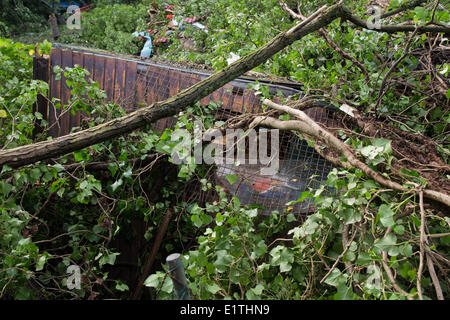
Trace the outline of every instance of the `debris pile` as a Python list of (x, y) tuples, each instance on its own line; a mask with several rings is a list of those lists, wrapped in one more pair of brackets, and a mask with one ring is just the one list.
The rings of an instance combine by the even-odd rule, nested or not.
[(153, 2), (147, 12), (149, 16), (148, 29), (138, 32), (134, 32), (133, 35), (142, 39), (145, 43), (140, 55), (143, 58), (150, 58), (153, 54), (157, 53), (158, 48), (166, 48), (171, 42), (171, 38), (175, 37), (180, 40), (183, 47), (188, 50), (195, 51), (200, 51), (204, 50), (196, 44), (194, 40), (190, 39), (185, 33), (188, 29), (194, 28), (203, 32), (208, 33), (208, 29), (201, 21), (205, 20), (207, 16), (197, 17), (185, 17), (176, 15), (174, 5), (164, 5), (164, 8), (160, 8), (158, 4)]

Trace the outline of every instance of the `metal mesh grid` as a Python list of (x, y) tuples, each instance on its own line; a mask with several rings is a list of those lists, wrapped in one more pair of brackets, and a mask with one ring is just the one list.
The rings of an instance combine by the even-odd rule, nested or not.
[[(223, 164), (218, 166), (214, 173), (209, 176), (209, 180), (216, 184), (221, 185), (231, 195), (236, 195), (243, 205), (257, 205), (260, 209), (260, 213), (267, 214), (274, 210), (284, 213), (304, 214), (315, 210), (311, 199), (289, 205), (286, 204), (297, 199), (301, 196), (302, 192), (319, 186), (321, 181), (325, 180), (333, 165), (318, 155), (316, 151), (303, 140), (292, 132), (283, 131), (279, 133), (280, 159), (279, 172), (272, 176), (265, 176), (260, 174), (261, 165), (240, 164), (239, 166)], [(192, 85), (201, 80), (202, 76), (174, 70), (164, 70), (157, 68), (148, 68), (146, 72), (138, 75), (137, 82), (138, 92), (137, 101), (147, 104), (163, 100)], [(219, 108), (215, 115), (216, 120), (225, 120), (242, 113), (257, 113), (262, 111), (260, 100), (255, 96), (253, 91), (245, 88), (235, 87), (229, 84), (201, 100), (201, 104), (205, 105), (212, 101), (218, 104)], [(308, 115), (317, 121), (330, 126), (334, 121), (330, 110), (316, 107), (305, 111)], [(210, 192), (201, 191), (201, 185), (191, 186), (184, 197), (190, 201), (211, 201), (215, 196)], [(167, 118), (159, 121), (152, 126), (154, 130), (161, 132), (166, 128), (173, 128), (175, 124), (175, 118)], [(238, 180), (231, 185), (225, 177), (229, 174), (237, 175)], [(273, 86), (270, 90), (275, 94), (277, 87)]]
[[(306, 213), (314, 210), (312, 202), (306, 201), (287, 206), (286, 203), (297, 200), (308, 187), (317, 187), (326, 177), (333, 165), (320, 157), (307, 143), (291, 132), (284, 131), (279, 134), (279, 147), (280, 171), (272, 176), (264, 176), (259, 173), (261, 166), (245, 164), (237, 165), (219, 165), (215, 172), (208, 177), (213, 183), (221, 185), (231, 194), (239, 197), (242, 204), (249, 205), (258, 204), (262, 213), (270, 213), (273, 209), (281, 212)], [(105, 55), (58, 50), (52, 50), (51, 65), (72, 66), (77, 63), (89, 71), (93, 80), (98, 82), (107, 95), (107, 101), (122, 105), (128, 113), (140, 107), (164, 100), (197, 83), (209, 75), (205, 72), (180, 68), (175, 66), (160, 65)], [(220, 107), (215, 115), (217, 120), (225, 120), (243, 113), (258, 113), (262, 111), (260, 99), (248, 88), (249, 80), (236, 79), (199, 101), (205, 106), (212, 101)], [(333, 128), (334, 120), (330, 110), (316, 107), (305, 111), (313, 119)], [(215, 194), (201, 191), (201, 185), (194, 185), (187, 190), (186, 198), (190, 201), (211, 201)], [(60, 119), (56, 113), (53, 121), (57, 121), (62, 129), (54, 132), (55, 136), (67, 134), (71, 127), (79, 125), (79, 119), (66, 115)], [(274, 102), (280, 102), (280, 92), (285, 96), (300, 93), (284, 85), (268, 84), (269, 91), (274, 97)], [(67, 100), (67, 87), (61, 85), (61, 81), (55, 80), (52, 72), (51, 77), (51, 96)], [(173, 128), (176, 120), (172, 117), (160, 120), (153, 124), (153, 130), (161, 132), (166, 128)], [(232, 186), (226, 178), (226, 174), (236, 174), (238, 179)]]
[[(289, 131), (284, 131), (279, 133), (279, 169), (276, 174), (269, 176), (261, 174), (262, 165), (241, 164), (238, 166), (231, 164), (218, 165), (215, 174), (215, 182), (223, 187), (231, 194), (237, 196), (243, 205), (252, 205), (257, 204), (262, 214), (270, 214), (271, 211), (276, 210), (281, 213), (307, 214), (315, 210), (312, 199), (308, 198), (301, 202), (287, 204), (300, 198), (303, 191), (307, 191), (311, 188), (318, 188), (332, 169), (335, 166), (323, 158), (311, 147), (307, 143), (294, 133)], [(227, 179), (227, 175), (235, 175), (239, 178), (231, 185)], [(309, 112), (311, 116), (315, 113)], [(320, 114), (330, 114), (320, 112)]]

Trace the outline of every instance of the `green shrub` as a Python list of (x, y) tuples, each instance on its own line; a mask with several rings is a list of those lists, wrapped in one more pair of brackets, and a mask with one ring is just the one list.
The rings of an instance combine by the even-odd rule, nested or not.
[(93, 9), (82, 14), (82, 20), (81, 31), (70, 36), (62, 37), (60, 41), (69, 43), (74, 41), (74, 36), (82, 41), (83, 44), (88, 44), (98, 48), (116, 52), (137, 55), (142, 48), (144, 42), (131, 34), (135, 31), (143, 31), (146, 27), (145, 17), (149, 15), (145, 11), (149, 8), (143, 4), (131, 5), (122, 4), (106, 5), (100, 4)]

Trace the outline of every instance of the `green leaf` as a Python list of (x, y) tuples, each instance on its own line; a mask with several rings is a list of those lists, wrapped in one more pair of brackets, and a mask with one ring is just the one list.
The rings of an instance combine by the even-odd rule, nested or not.
[(372, 260), (369, 253), (365, 252), (359, 254), (357, 259), (356, 262), (357, 264), (362, 266), (367, 264), (372, 261)]
[(329, 285), (337, 287), (340, 283), (344, 282), (345, 284), (346, 279), (345, 277), (338, 268), (335, 268), (331, 273), (326, 279), (324, 282)]
[(0, 181), (0, 190), (3, 194), (6, 198), (14, 187), (10, 184), (3, 181)]
[(337, 290), (337, 295), (339, 300), (351, 300), (354, 298), (354, 294), (351, 287), (346, 285), (347, 284), (343, 281), (339, 283)]
[(289, 222), (291, 222), (296, 221), (296, 217), (292, 214), (288, 214), (286, 217), (286, 221)]
[(47, 260), (47, 257), (45, 255), (41, 255), (43, 256), (40, 256), (36, 264), (36, 271), (41, 271), (43, 268)]
[(238, 176), (234, 174), (227, 174), (226, 177), (227, 181), (231, 184), (235, 183), (238, 179)]
[(260, 240), (255, 247), (255, 248), (251, 255), (252, 259), (260, 258), (261, 257), (265, 255), (267, 251), (267, 246), (264, 241), (265, 240)]
[(144, 281), (144, 285), (148, 287), (153, 287), (155, 288), (159, 286), (160, 280), (160, 276), (157, 274), (152, 274)]
[(352, 207), (349, 207), (345, 208), (339, 212), (339, 215), (343, 217), (346, 223), (346, 224), (350, 224), (361, 221), (362, 216), (361, 212), (360, 210), (356, 210)]
[(118, 187), (119, 187), (123, 184), (123, 180), (121, 179), (118, 180), (114, 183), (111, 185), (113, 193)]
[(375, 243), (375, 247), (376, 247), (384, 251), (389, 251), (392, 247), (396, 245), (397, 237), (393, 234), (391, 233), (389, 234)]
[(215, 294), (222, 289), (215, 283), (213, 283), (206, 286), (207, 291), (208, 291), (213, 294)]
[(393, 217), (395, 213), (385, 204), (383, 204), (379, 207), (378, 214), (380, 217), (380, 221), (384, 227), (392, 227), (395, 223)]
[(125, 284), (121, 282), (119, 282), (117, 283), (115, 288), (120, 291), (122, 292), (130, 290), (129, 289), (129, 287)]

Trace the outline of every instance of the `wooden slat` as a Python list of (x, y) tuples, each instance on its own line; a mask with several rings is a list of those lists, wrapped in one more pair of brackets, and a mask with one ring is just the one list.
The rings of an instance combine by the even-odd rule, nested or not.
[(222, 96), (222, 101), (223, 103), (222, 108), (228, 110), (232, 110), (233, 98), (232, 90), (233, 86), (229, 84), (227, 84), (223, 86), (224, 90), (224, 94)]
[[(41, 80), (47, 83), (49, 82), (49, 60), (44, 58), (38, 58), (34, 57), (33, 60), (33, 80)], [(33, 106), (33, 114), (38, 111), (42, 116), (43, 120), (48, 121), (48, 101), (46, 97), (40, 94), (37, 97), (36, 103)], [(41, 125), (41, 121), (36, 119), (35, 122), (35, 127), (33, 131), (33, 139), (38, 134), (42, 133), (44, 128)]]
[[(72, 57), (73, 66), (77, 65), (80, 67), (84, 67), (84, 54), (80, 52), (73, 52)], [(74, 127), (80, 127), (81, 125), (81, 112), (77, 110), (76, 114), (71, 114), (70, 130)]]
[(156, 67), (151, 66), (147, 66), (146, 78), (145, 83), (146, 88), (145, 89), (146, 101), (148, 105), (149, 105), (157, 101), (157, 80), (161, 71), (161, 69)]
[(254, 91), (249, 89), (244, 89), (243, 101), (244, 109), (245, 109), (247, 113), (257, 112), (261, 111), (258, 109), (260, 109), (258, 105), (258, 100), (256, 96), (254, 95)]
[(235, 87), (233, 90), (234, 101), (233, 102), (232, 111), (239, 113), (244, 113), (244, 107), (243, 109), (244, 102), (244, 98), (243, 93), (244, 95), (244, 89)]
[[(50, 99), (55, 98), (60, 99), (61, 93), (61, 80), (55, 80), (55, 76), (54, 69), (55, 66), (60, 66), (61, 62), (62, 50), (60, 49), (54, 49), (51, 51), (50, 64), (50, 81), (49, 85), (50, 91), (49, 95)], [(49, 135), (53, 137), (57, 137), (58, 133), (59, 123), (56, 122), (56, 120), (61, 111), (60, 109), (55, 109), (53, 103), (49, 103)], [(57, 101), (55, 104), (59, 103)]]
[[(84, 61), (83, 68), (87, 70), (89, 73), (89, 77), (88, 75), (87, 80), (89, 79), (93, 79), (94, 70), (95, 66), (95, 56), (92, 54), (88, 53), (84, 53)], [(88, 117), (90, 116), (85, 113), (84, 111), (81, 115), (81, 119)]]
[(105, 61), (104, 85), (104, 86), (107, 97), (107, 102), (113, 102), (114, 100), (114, 94), (115, 72), (115, 59), (113, 58), (106, 58)]
[[(69, 134), (70, 130), (71, 115), (69, 110), (68, 113), (66, 108), (65, 108), (61, 110), (61, 116), (59, 120), (61, 128), (60, 126), (59, 136), (65, 135)], [(62, 106), (68, 106), (70, 98), (70, 89), (66, 82), (66, 77), (62, 76), (61, 91), (61, 96)], [(72, 52), (68, 50), (64, 50), (62, 53), (62, 59), (61, 66), (64, 70), (67, 67), (73, 67), (72, 60)]]
[(225, 92), (223, 88), (221, 88), (213, 92), (210, 96), (211, 96), (210, 100), (214, 101), (221, 109), (222, 103), (222, 97), (224, 93)]
[(126, 103), (124, 107), (129, 112), (136, 110), (135, 105), (136, 100), (137, 74), (137, 62), (128, 61), (126, 68), (125, 89), (126, 87), (125, 94), (125, 99)]
[(114, 102), (123, 106), (124, 101), (125, 97), (125, 85), (126, 69), (127, 65), (126, 61), (120, 60), (116, 60), (116, 72), (114, 84)]
[(104, 85), (105, 85), (104, 81), (105, 71), (105, 57), (95, 55), (94, 58), (94, 67), (93, 80), (99, 83), (99, 88), (104, 91)]
[(165, 73), (161, 72), (156, 82), (157, 86), (155, 87), (156, 93), (156, 101), (162, 101), (166, 99), (170, 96), (169, 87), (169, 74), (170, 73), (166, 72)]
[(145, 95), (146, 91), (147, 84), (146, 81), (146, 75), (144, 74), (139, 74), (137, 79), (136, 82), (136, 98), (135, 105), (136, 103), (136, 108), (140, 108), (139, 104), (147, 104)]
[(169, 73), (169, 81), (168, 85), (169, 89), (169, 97), (171, 97), (177, 94), (180, 90), (180, 78), (184, 75), (180, 72), (172, 70), (170, 70)]

